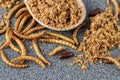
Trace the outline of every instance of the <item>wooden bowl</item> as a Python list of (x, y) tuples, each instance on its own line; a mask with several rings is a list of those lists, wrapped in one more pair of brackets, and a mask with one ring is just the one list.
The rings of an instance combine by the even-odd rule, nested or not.
[(84, 4), (83, 0), (77, 0), (77, 1), (79, 5), (82, 10), (82, 16), (80, 20), (79, 19), (78, 23), (69, 27), (61, 28), (63, 29), (59, 28), (56, 28), (49, 25), (45, 24), (36, 18), (35, 16), (32, 12), (30, 8), (27, 3), (27, 0), (24, 0), (25, 3), (28, 9), (28, 10), (32, 16), (38, 23), (47, 28), (58, 31), (65, 31), (73, 29), (77, 27), (82, 24), (86, 17), (86, 8)]

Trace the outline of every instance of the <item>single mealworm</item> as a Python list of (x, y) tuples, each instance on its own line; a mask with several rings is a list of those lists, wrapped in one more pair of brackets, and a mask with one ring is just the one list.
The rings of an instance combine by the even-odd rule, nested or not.
[(10, 32), (10, 27), (8, 27), (6, 31), (6, 35), (5, 33), (6, 38), (6, 42), (2, 45), (0, 49), (2, 50), (9, 45), (12, 37), (11, 38), (12, 34)]
[(24, 35), (28, 35), (38, 30), (42, 30), (46, 29), (46, 28), (42, 26), (37, 26), (39, 27), (35, 27), (26, 32)]
[(9, 26), (10, 28), (10, 20), (6, 20), (6, 25), (1, 31), (0, 29), (0, 34), (4, 33), (7, 29)]
[(21, 38), (29, 40), (39, 38), (47, 31), (41, 31), (41, 32), (28, 35), (28, 36), (20, 34), (15, 31), (14, 30), (14, 34)]
[(20, 23), (23, 18), (28, 12), (26, 12), (24, 13), (18, 17), (16, 21), (14, 26), (14, 30), (17, 31), (18, 28)]
[(26, 14), (24, 18), (22, 19), (20, 23), (17, 31), (18, 33), (21, 32), (22, 29), (24, 25), (31, 17), (31, 15), (30, 14)]
[(64, 48), (66, 47), (60, 46), (58, 47), (57, 47), (52, 51), (48, 54), (51, 56), (53, 56), (58, 53), (66, 49)]
[(6, 56), (4, 51), (2, 49), (1, 51), (1, 57), (4, 62), (8, 65), (14, 68), (23, 68), (27, 67), (27, 65), (23, 65), (15, 64), (9, 61)]
[(42, 68), (46, 68), (45, 64), (39, 59), (32, 56), (22, 56), (15, 58), (11, 60), (12, 63), (23, 60), (28, 60), (38, 63)]
[(21, 50), (16, 47), (12, 42), (11, 39), (13, 34), (12, 33), (10, 30), (10, 28), (8, 28), (5, 35), (6, 37), (7, 42), (9, 42), (9, 46), (12, 47), (10, 48), (17, 52), (21, 53)]
[(44, 35), (39, 38), (48, 39), (59, 39), (59, 37), (48, 35)]
[(23, 12), (28, 12), (28, 9), (25, 7), (24, 7), (19, 10), (18, 11), (15, 16), (16, 18), (20, 16)]
[[(21, 49), (21, 56), (26, 56), (26, 49), (23, 43), (20, 39), (13, 35), (12, 37), (17, 43), (20, 47)], [(21, 64), (25, 63), (24, 62), (24, 61), (25, 60), (21, 61)]]
[(85, 25), (85, 23), (82, 24), (77, 28), (73, 31), (73, 38), (74, 42), (78, 45), (79, 43), (77, 38), (77, 34), (79, 30), (79, 29)]
[(34, 49), (36, 53), (43, 62), (49, 65), (51, 65), (51, 64), (43, 55), (40, 51), (39, 47), (37, 43), (37, 40), (35, 39), (33, 39), (32, 42)]
[(11, 9), (8, 13), (6, 17), (7, 20), (11, 20), (10, 19), (15, 12), (22, 7), (26, 6), (25, 5), (24, 2), (21, 3)]
[(108, 60), (115, 64), (116, 65), (120, 68), (120, 62), (116, 59), (115, 59), (111, 57), (101, 56), (97, 58), (99, 59), (103, 59)]
[(40, 39), (41, 42), (46, 43), (55, 43), (64, 45), (72, 48), (76, 50), (78, 48), (76, 46), (69, 42), (63, 40), (55, 39)]
[(60, 38), (69, 42), (73, 44), (75, 44), (74, 40), (73, 40), (68, 37), (61, 34), (59, 34), (52, 32), (47, 32), (47, 34), (54, 36), (56, 36)]
[(23, 34), (30, 30), (36, 23), (36, 22), (33, 18), (31, 22), (21, 33)]
[(117, 18), (118, 18), (119, 12), (119, 5), (117, 1), (118, 0), (111, 0), (113, 3), (116, 11), (115, 16)]

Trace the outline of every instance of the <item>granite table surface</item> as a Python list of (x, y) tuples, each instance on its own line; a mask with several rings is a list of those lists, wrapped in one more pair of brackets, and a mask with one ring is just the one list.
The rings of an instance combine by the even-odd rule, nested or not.
[[(57, 55), (53, 57), (48, 56), (48, 53), (56, 47), (60, 45), (52, 44), (43, 44), (39, 43), (39, 45), (43, 48), (45, 57), (52, 63), (52, 65), (47, 67), (46, 69), (42, 69), (39, 65), (33, 62), (29, 61), (25, 64), (28, 64), (29, 66), (28, 68), (22, 69), (17, 69), (11, 68), (4, 63), (0, 57), (0, 80), (120, 80), (120, 70), (116, 65), (112, 64), (101, 64), (97, 63), (94, 65), (89, 66), (88, 70), (84, 72), (76, 65), (71, 67), (70, 67), (65, 63), (72, 61), (72, 58), (62, 60), (58, 58), (58, 55)], [(100, 9), (104, 10), (106, 6), (106, 0), (83, 0), (86, 6), (87, 10), (87, 14), (92, 10), (99, 7)], [(27, 49), (27, 53), (28, 55), (37, 56), (34, 51), (34, 50), (29, 47), (33, 45), (32, 44), (30, 41), (25, 41), (25, 45)], [(20, 56), (18, 54), (13, 51), (9, 48), (8, 47), (5, 51), (7, 55), (8, 58), (11, 59), (15, 57)], [(87, 27), (84, 27), (80, 29), (78, 34), (79, 40), (80, 41), (82, 41), (84, 32), (86, 28)], [(66, 35), (70, 37), (72, 37), (72, 29), (71, 31), (61, 32), (57, 32)], [(114, 57), (115, 56), (120, 53), (119, 49), (117, 47), (111, 51), (114, 53)], [(66, 48), (67, 50), (65, 51), (70, 51), (75, 53), (77, 56), (77, 54), (81, 54), (83, 53), (79, 53), (74, 50), (67, 47)], [(0, 42), (5, 41), (5, 39), (4, 35), (0, 35)], [(4, 14), (4, 12), (1, 7), (0, 10), (0, 14)], [(15, 20), (13, 17), (11, 26), (13, 27), (13, 25), (15, 21)], [(118, 0), (119, 2), (120, 4), (120, 0)], [(113, 6), (112, 4), (111, 6)], [(87, 19), (86, 20), (87, 22)]]

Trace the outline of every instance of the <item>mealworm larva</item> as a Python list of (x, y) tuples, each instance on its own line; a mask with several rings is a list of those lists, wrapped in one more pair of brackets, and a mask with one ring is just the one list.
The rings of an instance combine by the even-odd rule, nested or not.
[(6, 42), (2, 45), (0, 49), (2, 50), (10, 44), (12, 34), (10, 32), (10, 27), (8, 27), (6, 31), (6, 35), (5, 33), (6, 38)]
[(15, 31), (14, 30), (14, 34), (21, 38), (30, 40), (33, 39), (39, 38), (47, 31), (41, 31), (41, 32), (28, 35), (28, 36), (20, 34)]
[(6, 19), (8, 19), (9, 20), (16, 11), (22, 7), (25, 6), (24, 2), (21, 3), (11, 9), (8, 13), (6, 17)]
[(22, 53), (20, 49), (15, 46), (11, 41), (9, 45), (11, 49), (19, 53)]
[(23, 43), (20, 39), (15, 36), (12, 36), (12, 37), (17, 43), (20, 47), (22, 51), (22, 56), (25, 56), (26, 54), (26, 49)]
[(9, 26), (10, 28), (10, 20), (6, 20), (6, 25), (1, 31), (0, 29), (0, 34), (4, 33), (7, 29)]
[(49, 65), (51, 65), (51, 63), (44, 57), (40, 51), (39, 46), (38, 48), (37, 40), (35, 39), (33, 40), (32, 41), (32, 42), (34, 49), (36, 53), (43, 62)]
[(24, 25), (29, 19), (30, 17), (31, 19), (31, 15), (30, 14), (26, 14), (24, 18), (22, 19), (20, 23), (17, 31), (18, 33), (21, 32), (22, 29)]
[(47, 34), (54, 36), (56, 36), (62, 39), (72, 43), (73, 44), (75, 44), (74, 40), (73, 40), (68, 37), (61, 34), (59, 34), (52, 32), (47, 32)]
[(56, 48), (48, 54), (51, 56), (53, 56), (58, 53), (66, 49), (64, 48), (66, 47), (60, 46)]
[(16, 18), (20, 16), (23, 12), (27, 12), (29, 10), (25, 7), (24, 7), (19, 10), (18, 11), (15, 16)]
[(119, 12), (119, 5), (117, 1), (118, 0), (111, 0), (113, 3), (115, 7), (116, 13), (115, 12), (115, 17), (118, 18)]
[(35, 27), (26, 32), (25, 35), (28, 35), (32, 33), (33, 32), (37, 31), (38, 30), (42, 30), (46, 29), (46, 28), (42, 26), (37, 26), (39, 27)]
[(64, 45), (72, 48), (76, 50), (78, 48), (76, 46), (69, 42), (63, 40), (55, 39), (40, 39), (41, 42), (46, 43), (55, 43)]
[(23, 68), (27, 67), (27, 65), (23, 65), (15, 64), (9, 61), (6, 56), (3, 50), (1, 50), (1, 57), (4, 62), (8, 65), (14, 68)]
[(41, 37), (41, 38), (46, 39), (59, 39), (59, 37), (48, 35), (44, 35), (42, 36)]
[(18, 18), (15, 23), (14, 28), (14, 29), (16, 32), (18, 28), (20, 23), (23, 18), (28, 12), (26, 12), (24, 13), (18, 17)]
[(23, 33), (23, 34), (30, 30), (36, 23), (36, 22), (33, 18), (31, 22), (21, 33)]
[(116, 63), (116, 67), (117, 65), (120, 69), (120, 62), (117, 60), (111, 57), (108, 57), (102, 56), (97, 58), (102, 59), (108, 60), (114, 63), (115, 65)]
[[(12, 37), (17, 43), (20, 47), (21, 49), (21, 54), (22, 56), (26, 56), (26, 49), (23, 43), (20, 39), (13, 35)], [(25, 60), (21, 61), (21, 64), (25, 63), (24, 62), (24, 61)]]
[(79, 43), (77, 38), (77, 34), (80, 28), (86, 24), (84, 23), (82, 24), (77, 28), (73, 31), (73, 38), (74, 42), (78, 45)]
[(11, 60), (12, 63), (23, 60), (28, 60), (33, 61), (39, 64), (42, 68), (46, 68), (45, 64), (39, 59), (31, 56), (21, 56), (16, 58), (15, 58)]
[(12, 42), (11, 39), (13, 34), (12, 33), (11, 31), (10, 33), (10, 28), (8, 28), (5, 35), (6, 37), (6, 39), (8, 43), (11, 48), (12, 49), (17, 52), (21, 53), (21, 50), (16, 47)]

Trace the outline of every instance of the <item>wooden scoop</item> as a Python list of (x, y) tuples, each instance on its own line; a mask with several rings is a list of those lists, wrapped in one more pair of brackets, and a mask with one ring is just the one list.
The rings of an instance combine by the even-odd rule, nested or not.
[(38, 23), (47, 28), (58, 31), (65, 31), (73, 29), (77, 27), (82, 24), (86, 17), (86, 8), (84, 4), (83, 0), (77, 0), (79, 6), (82, 10), (82, 16), (78, 22), (78, 23), (69, 27), (61, 28), (63, 29), (59, 28), (56, 28), (49, 25), (45, 24), (36, 18), (34, 14), (32, 12), (30, 8), (27, 3), (27, 0), (24, 0), (25, 3), (28, 9), (28, 10), (32, 16)]

